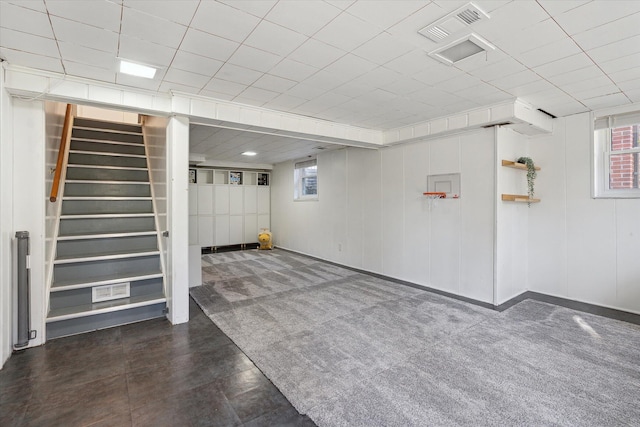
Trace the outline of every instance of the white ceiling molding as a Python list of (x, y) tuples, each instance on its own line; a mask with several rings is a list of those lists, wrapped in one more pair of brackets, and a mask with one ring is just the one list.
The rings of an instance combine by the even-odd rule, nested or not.
[(82, 104), (164, 116), (179, 115), (189, 117), (191, 121), (221, 127), (343, 145), (373, 148), (450, 134), (498, 124), (506, 124), (517, 132), (530, 136), (552, 132), (552, 119), (525, 102), (517, 99), (448, 116), (385, 131), (363, 128), (287, 113), (194, 95), (175, 93), (171, 95), (160, 94), (112, 84), (98, 84), (93, 81), (21, 67), (7, 66), (5, 70), (5, 87), (11, 95), (33, 99), (43, 99)]
[(503, 125), (525, 135), (538, 135), (552, 132), (553, 123), (550, 117), (519, 99), (513, 100), (494, 105), (471, 110), (451, 116), (439, 118), (390, 130), (384, 132), (384, 145), (394, 145), (423, 139), (434, 138), (495, 125)]

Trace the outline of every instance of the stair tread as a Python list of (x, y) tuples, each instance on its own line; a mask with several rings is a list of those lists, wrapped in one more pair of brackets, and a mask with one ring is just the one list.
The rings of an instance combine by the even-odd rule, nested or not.
[(133, 250), (123, 250), (115, 252), (112, 251), (94, 254), (87, 256), (80, 256), (76, 255), (57, 257), (54, 261), (54, 265), (85, 262), (116, 259), (133, 258), (147, 256), (159, 255), (160, 251), (156, 248), (151, 248), (144, 250), (139, 249)]
[(100, 201), (149, 201), (153, 198), (149, 196), (88, 196), (65, 196), (62, 200), (77, 201), (93, 201), (91, 200)]
[(135, 131), (128, 131), (106, 128), (101, 128), (89, 126), (78, 125), (74, 125), (72, 129), (79, 129), (99, 132), (119, 134), (136, 135), (143, 135), (142, 130), (134, 132)]
[(60, 219), (88, 219), (111, 218), (144, 217), (149, 217), (153, 216), (153, 211), (148, 213), (113, 213), (91, 214), (64, 215), (60, 215)]
[(88, 151), (86, 150), (69, 150), (69, 154), (79, 154), (94, 155), (107, 156), (122, 157), (143, 158), (147, 159), (145, 155), (121, 153), (115, 152)]
[(61, 235), (58, 236), (58, 241), (80, 240), (101, 239), (114, 238), (143, 236), (156, 235), (157, 233), (154, 229), (149, 231), (135, 231), (125, 232), (103, 233), (90, 234), (84, 233)]
[(46, 320), (47, 323), (71, 319), (75, 318), (84, 317), (118, 311), (166, 302), (166, 298), (162, 292), (146, 295), (96, 303), (50, 310)]
[(114, 180), (110, 179), (110, 180), (104, 179), (106, 180), (94, 179), (67, 179), (64, 183), (76, 183), (85, 184), (89, 183), (104, 184), (150, 184), (149, 181), (143, 181), (121, 180)]
[(68, 167), (75, 168), (101, 169), (122, 170), (148, 171), (148, 167), (137, 167), (119, 166), (97, 165), (84, 164), (78, 163), (73, 164), (68, 164)]
[(145, 271), (134, 273), (119, 273), (93, 278), (90, 280), (84, 279), (66, 280), (53, 283), (51, 289), (52, 292), (60, 291), (70, 289), (83, 288), (131, 281), (158, 278), (162, 277), (162, 273), (158, 268), (157, 270)]

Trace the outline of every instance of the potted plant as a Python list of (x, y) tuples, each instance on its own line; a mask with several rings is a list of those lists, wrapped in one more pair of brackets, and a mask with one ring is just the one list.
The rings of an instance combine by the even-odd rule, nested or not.
[[(537, 176), (537, 173), (535, 167), (534, 161), (529, 157), (519, 157), (515, 162), (526, 165), (527, 169), (527, 179), (528, 195), (529, 199), (532, 199), (534, 195), (534, 181)], [(530, 206), (530, 203), (527, 204)]]

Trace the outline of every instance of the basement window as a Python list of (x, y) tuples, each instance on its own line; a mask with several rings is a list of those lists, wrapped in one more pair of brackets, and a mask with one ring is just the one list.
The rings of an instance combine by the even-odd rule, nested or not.
[(307, 161), (296, 162), (294, 168), (294, 200), (298, 201), (309, 200), (318, 200), (318, 182), (317, 159), (305, 160)]
[(594, 198), (640, 198), (640, 111), (629, 113), (597, 117), (594, 122)]

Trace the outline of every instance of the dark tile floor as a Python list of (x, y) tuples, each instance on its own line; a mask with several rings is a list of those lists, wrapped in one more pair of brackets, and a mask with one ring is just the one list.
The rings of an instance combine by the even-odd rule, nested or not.
[(43, 346), (14, 353), (0, 372), (0, 426), (293, 426), (315, 426), (311, 420), (297, 412), (286, 399), (234, 343), (209, 320), (195, 303), (190, 301), (190, 323), (173, 326), (166, 320), (160, 319), (50, 341)]

